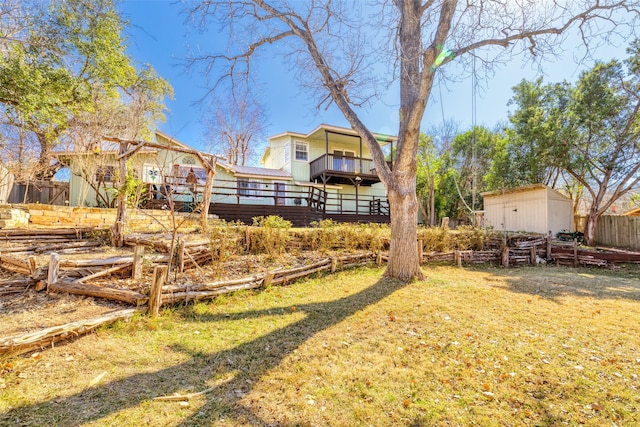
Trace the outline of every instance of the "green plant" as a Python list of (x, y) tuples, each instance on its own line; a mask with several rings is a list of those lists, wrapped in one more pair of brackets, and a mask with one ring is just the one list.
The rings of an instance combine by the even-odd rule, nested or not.
[(255, 253), (265, 253), (272, 256), (284, 253), (291, 237), (289, 233), (292, 223), (278, 216), (271, 215), (266, 217), (253, 217), (253, 226), (250, 230), (250, 250)]

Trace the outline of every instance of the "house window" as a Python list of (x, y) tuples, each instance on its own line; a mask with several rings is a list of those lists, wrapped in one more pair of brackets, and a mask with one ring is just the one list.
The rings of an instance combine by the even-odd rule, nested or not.
[(114, 182), (115, 174), (115, 166), (99, 166), (96, 171), (95, 176), (95, 183), (110, 183)]
[(196, 184), (202, 186), (206, 184), (207, 175), (207, 171), (203, 168), (173, 164), (173, 176), (172, 183), (180, 185), (188, 184), (192, 184), (195, 182), (188, 182), (187, 179), (192, 171), (197, 181)]
[(253, 181), (246, 179), (237, 179), (238, 187), (238, 195), (245, 197), (259, 197), (260, 193), (261, 183), (258, 181)]
[(308, 143), (302, 142), (295, 142), (295, 160), (302, 161), (308, 161)]

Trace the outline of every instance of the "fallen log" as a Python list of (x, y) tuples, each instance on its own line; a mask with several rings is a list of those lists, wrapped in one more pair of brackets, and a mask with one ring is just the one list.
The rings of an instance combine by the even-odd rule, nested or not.
[[(89, 260), (61, 260), (60, 265), (62, 267), (92, 267), (123, 264), (133, 264), (133, 256), (112, 257), (103, 259)], [(169, 262), (169, 255), (153, 254), (151, 255), (145, 255), (145, 260), (148, 260), (156, 262)]]
[(258, 288), (262, 286), (262, 280), (247, 283), (229, 286), (224, 286), (216, 289), (204, 291), (189, 291), (173, 293), (162, 293), (162, 305), (180, 302), (187, 302), (213, 298), (220, 295), (240, 290), (253, 289)]
[(118, 289), (80, 283), (73, 281), (67, 281), (59, 280), (54, 283), (49, 283), (48, 288), (48, 292), (61, 293), (66, 293), (100, 298), (128, 303), (138, 306), (146, 303), (148, 299), (146, 295), (133, 291), (125, 289)]
[(116, 266), (99, 271), (92, 274), (87, 275), (75, 280), (76, 283), (81, 283), (93, 279), (106, 276), (122, 270), (127, 268), (132, 267), (132, 264), (121, 264)]
[(231, 280), (197, 284), (181, 285), (172, 285), (163, 287), (163, 293), (178, 293), (183, 292), (206, 291), (232, 286), (245, 284), (263, 280), (263, 275), (255, 275), (253, 276), (245, 277)]
[(286, 283), (298, 278), (308, 276), (315, 273), (322, 271), (331, 269), (331, 265), (329, 263), (328, 265), (324, 265), (311, 269), (292, 274), (287, 275), (283, 276), (279, 276), (278, 278), (273, 278), (271, 282), (272, 285), (276, 285)]
[(320, 266), (331, 265), (331, 258), (327, 258), (312, 264), (286, 270), (281, 270), (273, 271), (274, 277), (275, 278), (292, 274), (302, 271), (304, 271), (315, 268)]
[(4, 338), (0, 338), (0, 354), (11, 354), (15, 355), (25, 353), (32, 350), (53, 346), (54, 343), (73, 338), (86, 334), (101, 326), (113, 323), (119, 320), (130, 319), (138, 309), (128, 309), (111, 312), (98, 317), (73, 322), (48, 328), (38, 331)]

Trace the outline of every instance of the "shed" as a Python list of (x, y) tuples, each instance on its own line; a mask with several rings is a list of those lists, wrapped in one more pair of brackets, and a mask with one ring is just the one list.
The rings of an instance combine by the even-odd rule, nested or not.
[(554, 235), (560, 231), (573, 231), (573, 205), (572, 200), (559, 192), (543, 184), (533, 184), (528, 186), (482, 193), (484, 201), (484, 223), (486, 227), (492, 227), (497, 230), (512, 231), (521, 231)]

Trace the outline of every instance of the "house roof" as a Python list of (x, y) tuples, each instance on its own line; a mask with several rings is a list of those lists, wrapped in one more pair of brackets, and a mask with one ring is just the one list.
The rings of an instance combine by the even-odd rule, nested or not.
[[(323, 131), (335, 132), (356, 137), (360, 136), (354, 129), (326, 124), (321, 124), (309, 133), (305, 134), (297, 132), (288, 131), (268, 137), (269, 139), (273, 139), (284, 136), (290, 136), (302, 138), (310, 138), (314, 136), (320, 136), (325, 132)], [(378, 133), (373, 132), (373, 136), (379, 141), (380, 145), (385, 145), (389, 143), (397, 141), (397, 136)]]
[(479, 193), (484, 197), (498, 196), (520, 192), (535, 191), (535, 190), (546, 189), (555, 193), (560, 196), (568, 199), (567, 196), (548, 186), (544, 184), (537, 183), (514, 188), (492, 191)]
[(234, 176), (241, 177), (270, 178), (270, 179), (277, 178), (291, 180), (292, 176), (287, 172), (277, 169), (273, 169), (258, 167), (254, 167), (238, 165), (233, 165), (218, 157), (217, 165), (225, 169), (234, 174)]
[(288, 173), (282, 170), (265, 168), (234, 165), (232, 167), (234, 172), (236, 176), (257, 176), (255, 177), (281, 178), (292, 179), (292, 176)]

